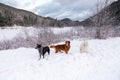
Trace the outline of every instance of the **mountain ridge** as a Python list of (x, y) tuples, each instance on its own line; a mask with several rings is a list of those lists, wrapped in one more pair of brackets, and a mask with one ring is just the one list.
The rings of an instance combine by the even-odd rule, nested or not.
[(111, 18), (114, 18), (114, 22), (113, 20), (111, 25), (115, 26), (119, 26), (120, 24), (120, 0), (117, 1), (115, 1), (111, 3), (111, 4), (106, 7), (106, 9), (103, 9), (98, 13), (80, 22), (80, 25), (85, 26), (92, 26), (94, 24), (91, 19), (95, 16), (97, 15), (98, 17), (102, 12), (103, 11), (107, 9), (108, 10), (109, 8)]

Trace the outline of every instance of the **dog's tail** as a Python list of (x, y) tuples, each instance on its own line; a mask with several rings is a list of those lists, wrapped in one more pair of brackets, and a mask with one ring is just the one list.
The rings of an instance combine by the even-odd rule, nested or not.
[(55, 46), (53, 45), (51, 45), (50, 48), (55, 48)]

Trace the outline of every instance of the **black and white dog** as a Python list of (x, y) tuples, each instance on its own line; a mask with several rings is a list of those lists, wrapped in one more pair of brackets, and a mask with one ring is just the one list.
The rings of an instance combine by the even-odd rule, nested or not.
[(38, 49), (40, 58), (38, 59), (41, 59), (41, 54), (43, 57), (43, 59), (45, 54), (47, 51), (50, 56), (50, 48), (47, 46), (43, 47), (43, 46), (40, 45), (42, 44), (37, 44), (36, 49)]

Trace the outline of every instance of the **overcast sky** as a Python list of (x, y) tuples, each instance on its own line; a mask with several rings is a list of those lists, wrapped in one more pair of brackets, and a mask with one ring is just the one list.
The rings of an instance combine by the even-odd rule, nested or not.
[(69, 18), (73, 20), (79, 20), (79, 21), (83, 20), (87, 18), (91, 15), (91, 9), (92, 11), (95, 5), (98, 0), (0, 0), (0, 2), (6, 4), (17, 8), (26, 10), (31, 11), (41, 16), (48, 17), (56, 18), (58, 19)]

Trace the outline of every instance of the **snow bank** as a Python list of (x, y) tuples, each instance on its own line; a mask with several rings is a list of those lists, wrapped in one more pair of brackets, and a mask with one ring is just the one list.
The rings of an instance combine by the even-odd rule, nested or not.
[(90, 49), (90, 53), (80, 53), (80, 45), (81, 45), (83, 41), (79, 40), (79, 39), (71, 41), (71, 48), (69, 54), (60, 53), (56, 54), (54, 53), (54, 49), (51, 49), (51, 53), (50, 57), (47, 53), (45, 56), (45, 59), (37, 60), (39, 59), (39, 55), (37, 50), (32, 48), (21, 48), (12, 50), (8, 50), (0, 51), (0, 80), (120, 80), (120, 38), (112, 38), (114, 39), (102, 40), (88, 40), (88, 42)]

